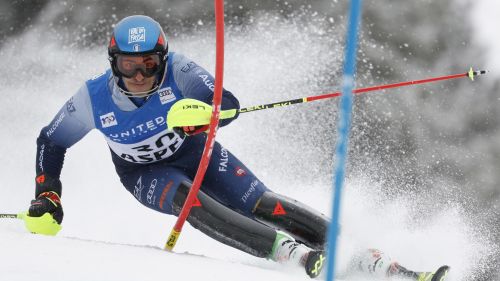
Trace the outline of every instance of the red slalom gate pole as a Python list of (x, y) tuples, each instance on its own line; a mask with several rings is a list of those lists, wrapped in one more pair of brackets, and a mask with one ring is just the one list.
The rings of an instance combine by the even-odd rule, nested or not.
[(224, 51), (224, 4), (223, 0), (214, 0), (215, 6), (216, 32), (216, 55), (215, 84), (211, 118), (206, 142), (199, 166), (192, 185), (182, 209), (167, 241), (164, 248), (166, 250), (172, 251), (177, 242), (183, 226), (188, 216), (200, 188), (206, 171), (209, 164), (214, 144), (219, 121), (222, 97), (223, 79)]

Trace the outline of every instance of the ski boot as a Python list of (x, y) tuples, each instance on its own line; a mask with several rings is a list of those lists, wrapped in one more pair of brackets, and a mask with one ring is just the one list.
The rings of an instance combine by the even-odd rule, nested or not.
[(422, 272), (418, 274), (418, 281), (444, 281), (450, 268), (450, 267), (445, 265), (437, 269), (434, 273), (428, 272)]
[(365, 273), (380, 278), (393, 276), (406, 278), (417, 281), (444, 281), (449, 270), (449, 266), (444, 265), (434, 272), (417, 272), (410, 270), (391, 260), (391, 258), (379, 250), (375, 249), (369, 249), (361, 252), (354, 256), (351, 262), (352, 264), (351, 268), (356, 269), (360, 272)]
[(448, 272), (450, 267), (445, 265), (440, 267), (434, 272), (416, 272), (409, 270), (395, 262), (391, 264), (388, 274), (390, 276), (397, 275), (395, 276), (406, 277), (418, 281), (444, 281)]
[(294, 238), (282, 232), (277, 231), (277, 236), (275, 240), (270, 258), (271, 259), (280, 263), (288, 263), (305, 268), (306, 273), (312, 278), (318, 277), (322, 271), (326, 257), (324, 251), (318, 250), (314, 250), (301, 243), (297, 242)]
[(353, 256), (351, 263), (350, 269), (379, 278), (383, 278), (389, 275), (392, 267), (391, 258), (379, 250), (375, 249), (368, 249), (360, 252)]
[(317, 278), (321, 274), (323, 267), (325, 264), (326, 257), (326, 253), (324, 251), (320, 250), (312, 250), (314, 251), (310, 251), (307, 257), (305, 264), (305, 269), (307, 274), (312, 278)]

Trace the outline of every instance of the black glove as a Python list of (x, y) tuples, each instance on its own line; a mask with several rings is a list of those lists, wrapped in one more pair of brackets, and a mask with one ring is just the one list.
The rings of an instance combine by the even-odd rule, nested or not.
[(189, 136), (199, 134), (208, 131), (209, 127), (208, 123), (207, 125), (192, 126), (174, 127), (173, 130), (178, 134), (181, 136), (185, 136), (185, 135)]
[(34, 217), (40, 217), (46, 213), (50, 213), (57, 222), (61, 224), (63, 217), (63, 211), (59, 195), (56, 193), (51, 191), (49, 192), (44, 192), (39, 195), (36, 199), (31, 201), (31, 204), (28, 212), (29, 216)]
[(57, 179), (44, 174), (42, 174), (37, 176), (36, 181), (36, 199), (31, 201), (31, 204), (28, 211), (28, 215), (32, 217), (40, 217), (46, 213), (50, 213), (57, 222), (61, 224), (64, 215), (59, 194), (61, 194), (61, 182)]

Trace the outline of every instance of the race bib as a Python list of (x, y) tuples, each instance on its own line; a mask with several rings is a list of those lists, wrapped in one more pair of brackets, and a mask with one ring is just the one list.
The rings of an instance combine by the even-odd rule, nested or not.
[(137, 143), (129, 144), (117, 143), (106, 136), (106, 141), (114, 153), (115, 153), (121, 158), (129, 162), (136, 163), (150, 163), (159, 161), (167, 158), (177, 151), (185, 139), (171, 131), (166, 130)]

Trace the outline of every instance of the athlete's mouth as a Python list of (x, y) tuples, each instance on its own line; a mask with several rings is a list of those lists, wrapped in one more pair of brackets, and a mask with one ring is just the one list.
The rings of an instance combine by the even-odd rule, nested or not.
[(145, 85), (145, 82), (131, 82), (131, 84), (138, 86), (142, 86)]

